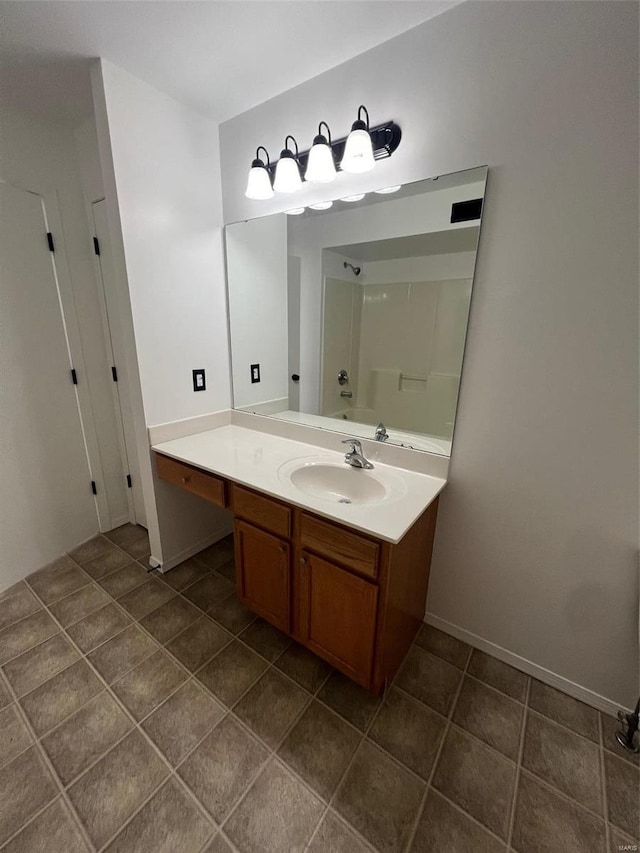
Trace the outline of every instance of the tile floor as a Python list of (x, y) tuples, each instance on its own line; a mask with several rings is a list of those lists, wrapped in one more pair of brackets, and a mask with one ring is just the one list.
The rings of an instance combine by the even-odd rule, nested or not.
[(384, 702), (370, 696), (239, 605), (234, 596), (231, 540), (223, 540), (164, 576), (146, 572), (148, 541), (142, 529), (126, 526), (105, 537), (100, 536), (0, 595), (0, 849), (5, 853), (108, 851), (147, 853), (303, 853), (500, 853), (600, 853), (635, 848), (639, 834), (640, 762), (614, 743), (615, 721), (434, 629), (424, 626)]

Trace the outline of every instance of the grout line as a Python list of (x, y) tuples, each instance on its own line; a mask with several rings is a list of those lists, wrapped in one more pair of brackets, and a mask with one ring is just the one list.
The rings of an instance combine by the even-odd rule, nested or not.
[(611, 832), (609, 823), (608, 808), (608, 803), (604, 756), (604, 733), (602, 719), (602, 715), (598, 713), (599, 742), (599, 766), (600, 772), (601, 794), (602, 811), (605, 824), (605, 840), (607, 852), (611, 850)]
[(470, 649), (464, 669), (462, 670), (460, 680), (452, 703), (447, 716), (447, 722), (438, 748), (435, 755), (422, 799), (417, 811), (404, 849), (405, 853), (409, 853), (413, 845), (420, 821), (422, 817), (430, 789), (450, 730), (454, 713), (462, 690), (469, 665), (471, 659), (472, 649)]
[(531, 688), (531, 679), (529, 678), (526, 686), (524, 710), (521, 726), (520, 738), (517, 758), (516, 763), (516, 773), (510, 809), (507, 836), (507, 853), (511, 853), (516, 810), (522, 767), (522, 760), (524, 752), (524, 748), (529, 711), (529, 699)]

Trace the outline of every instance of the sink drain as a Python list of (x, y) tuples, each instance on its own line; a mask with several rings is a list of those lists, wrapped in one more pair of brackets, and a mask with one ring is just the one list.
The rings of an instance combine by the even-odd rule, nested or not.
[(351, 504), (351, 500), (345, 497), (341, 498), (340, 498), (338, 502), (344, 504)]

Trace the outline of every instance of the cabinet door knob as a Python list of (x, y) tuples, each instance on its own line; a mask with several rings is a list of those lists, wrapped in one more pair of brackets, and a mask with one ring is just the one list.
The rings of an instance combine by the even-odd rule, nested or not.
[(184, 475), (181, 479), (182, 483), (185, 484), (189, 482), (190, 478), (191, 477), (185, 476)]
[(278, 548), (278, 552), (280, 553), (284, 553), (285, 550), (283, 546), (281, 544)]
[(302, 557), (299, 558), (299, 563), (302, 564), (306, 564), (306, 558)]

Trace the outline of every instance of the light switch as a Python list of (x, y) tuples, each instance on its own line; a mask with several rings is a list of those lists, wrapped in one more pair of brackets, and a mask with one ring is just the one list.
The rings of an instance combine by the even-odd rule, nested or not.
[(260, 383), (260, 363), (256, 364), (251, 364), (251, 383)]
[(205, 371), (204, 369), (195, 369), (192, 371), (193, 381), (193, 388), (194, 392), (206, 390)]

